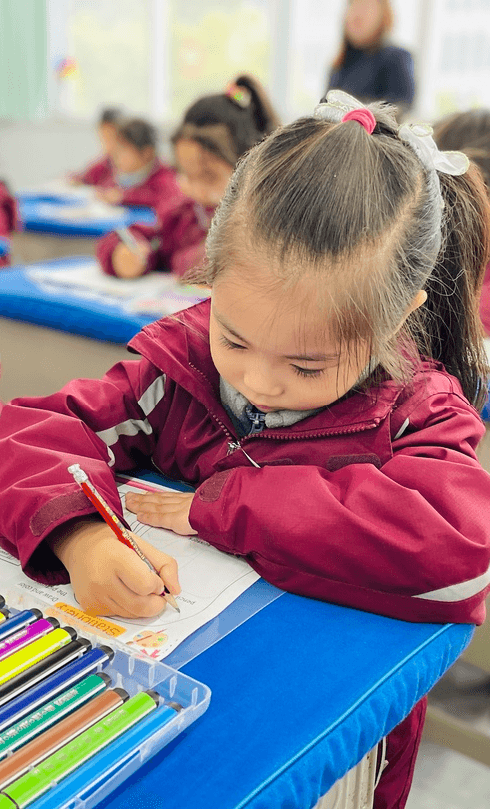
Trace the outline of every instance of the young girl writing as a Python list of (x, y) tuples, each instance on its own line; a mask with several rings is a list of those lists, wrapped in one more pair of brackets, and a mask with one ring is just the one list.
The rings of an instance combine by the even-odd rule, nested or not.
[[(151, 462), (165, 474), (193, 483), (196, 492), (126, 496), (127, 505), (141, 522), (199, 536), (221, 550), (242, 556), (265, 578), (285, 590), (411, 621), (480, 623), (484, 617), (490, 558), (490, 480), (474, 454), (484, 429), (476, 409), (486, 396), (481, 381), (486, 373), (476, 303), (489, 243), (488, 203), (482, 180), (463, 155), (439, 153), (426, 128), (398, 127), (390, 111), (380, 106), (361, 108), (351, 97), (334, 93), (310, 116), (278, 130), (243, 157), (227, 189), (208, 236), (205, 280), (212, 288), (211, 300), (148, 326), (129, 344), (141, 359), (117, 364), (101, 381), (77, 380), (47, 398), (19, 399), (5, 406), (0, 420), (0, 530), (2, 546), (19, 557), (27, 574), (52, 584), (70, 579), (81, 607), (103, 614), (150, 616), (161, 612), (163, 581), (174, 594), (180, 592), (175, 561), (139, 539), (140, 546), (161, 575), (154, 574), (101, 521), (66, 469), (79, 462), (117, 514), (122, 515), (113, 473)], [(425, 711), (423, 699), (387, 738), (387, 765), (376, 792), (376, 809), (405, 806)]]
[(114, 168), (112, 160), (117, 141), (117, 128), (119, 120), (122, 118), (122, 112), (117, 108), (107, 108), (102, 111), (97, 126), (97, 132), (102, 148), (103, 156), (92, 163), (82, 172), (70, 175), (71, 182), (97, 186), (105, 183), (113, 177)]
[(139, 251), (135, 252), (122, 243), (116, 234), (109, 234), (98, 243), (98, 258), (105, 272), (123, 277), (136, 277), (152, 270), (170, 270), (180, 275), (201, 263), (204, 257), (204, 241), (214, 211), (225, 190), (228, 181), (239, 158), (280, 123), (261, 85), (251, 76), (240, 76), (222, 93), (201, 98), (188, 109), (181, 124), (172, 139), (182, 192), (187, 196), (162, 195), (157, 207), (158, 223), (157, 227), (134, 226), (130, 229), (139, 242)]
[(143, 119), (133, 118), (120, 121), (117, 128), (115, 145), (112, 154), (113, 174), (97, 184), (97, 196), (105, 202), (116, 205), (143, 206), (154, 208), (162, 197), (173, 193), (175, 185), (175, 174), (173, 170), (158, 159), (156, 150), (157, 144), (157, 133), (155, 127)]

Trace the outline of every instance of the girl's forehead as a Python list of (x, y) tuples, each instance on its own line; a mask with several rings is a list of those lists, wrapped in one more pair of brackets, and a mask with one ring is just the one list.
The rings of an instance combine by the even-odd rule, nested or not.
[(245, 277), (234, 272), (218, 278), (212, 289), (212, 313), (217, 322), (233, 335), (256, 347), (265, 347), (285, 356), (295, 354), (327, 353), (333, 342), (328, 333), (328, 327), (324, 309), (320, 304), (317, 284), (313, 278), (304, 278), (293, 284), (287, 284), (273, 277)]

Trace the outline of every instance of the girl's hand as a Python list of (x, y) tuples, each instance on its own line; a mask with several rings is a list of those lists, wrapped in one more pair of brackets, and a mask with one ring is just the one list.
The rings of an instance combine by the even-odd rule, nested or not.
[(137, 494), (132, 492), (125, 495), (126, 508), (136, 514), (139, 522), (155, 527), (160, 527), (168, 529), (182, 535), (192, 535), (198, 533), (191, 526), (189, 522), (189, 513), (195, 494), (186, 492), (170, 491), (159, 493)]
[(83, 610), (96, 615), (110, 615), (131, 618), (152, 617), (161, 613), (166, 608), (166, 602), (162, 595), (165, 583), (172, 594), (180, 593), (176, 560), (159, 551), (142, 539), (133, 534), (135, 540), (144, 554), (159, 572), (158, 576), (130, 549), (117, 540), (112, 531), (104, 522), (96, 520), (81, 520), (65, 532), (61, 526), (50, 540), (51, 548), (68, 570), (76, 598)]
[(138, 252), (134, 252), (121, 241), (117, 244), (112, 254), (112, 262), (114, 271), (118, 277), (125, 278), (135, 278), (141, 276), (145, 271), (148, 258), (151, 251), (151, 247), (148, 243), (140, 241), (138, 247)]
[(102, 188), (97, 190), (96, 195), (97, 198), (109, 204), (117, 205), (121, 203), (123, 198), (123, 190), (116, 188), (110, 188), (106, 189)]

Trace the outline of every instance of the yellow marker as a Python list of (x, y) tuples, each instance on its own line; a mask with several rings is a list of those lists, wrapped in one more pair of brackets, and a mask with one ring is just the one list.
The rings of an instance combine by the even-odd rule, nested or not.
[(2, 685), (31, 666), (41, 661), (52, 653), (66, 645), (76, 638), (77, 634), (75, 630), (70, 627), (56, 629), (9, 656), (0, 662), (0, 685)]
[(9, 613), (7, 609), (6, 610), (5, 608), (0, 610), (0, 624), (7, 620), (8, 616), (9, 618)]

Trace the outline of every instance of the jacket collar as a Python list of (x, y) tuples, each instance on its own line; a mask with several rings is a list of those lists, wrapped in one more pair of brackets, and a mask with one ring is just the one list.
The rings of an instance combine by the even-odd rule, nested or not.
[[(211, 357), (209, 343), (210, 300), (208, 299), (176, 314), (151, 323), (132, 339), (128, 345), (129, 350), (143, 356), (204, 405), (216, 418), (225, 423), (229, 431), (234, 433), (233, 425), (220, 400), (219, 376)], [(323, 409), (319, 413), (288, 427), (286, 431), (279, 429), (265, 429), (260, 436), (273, 435), (290, 438), (353, 432), (358, 432), (376, 427), (392, 411), (403, 388), (392, 380), (388, 379), (379, 386), (369, 391), (354, 392)]]

